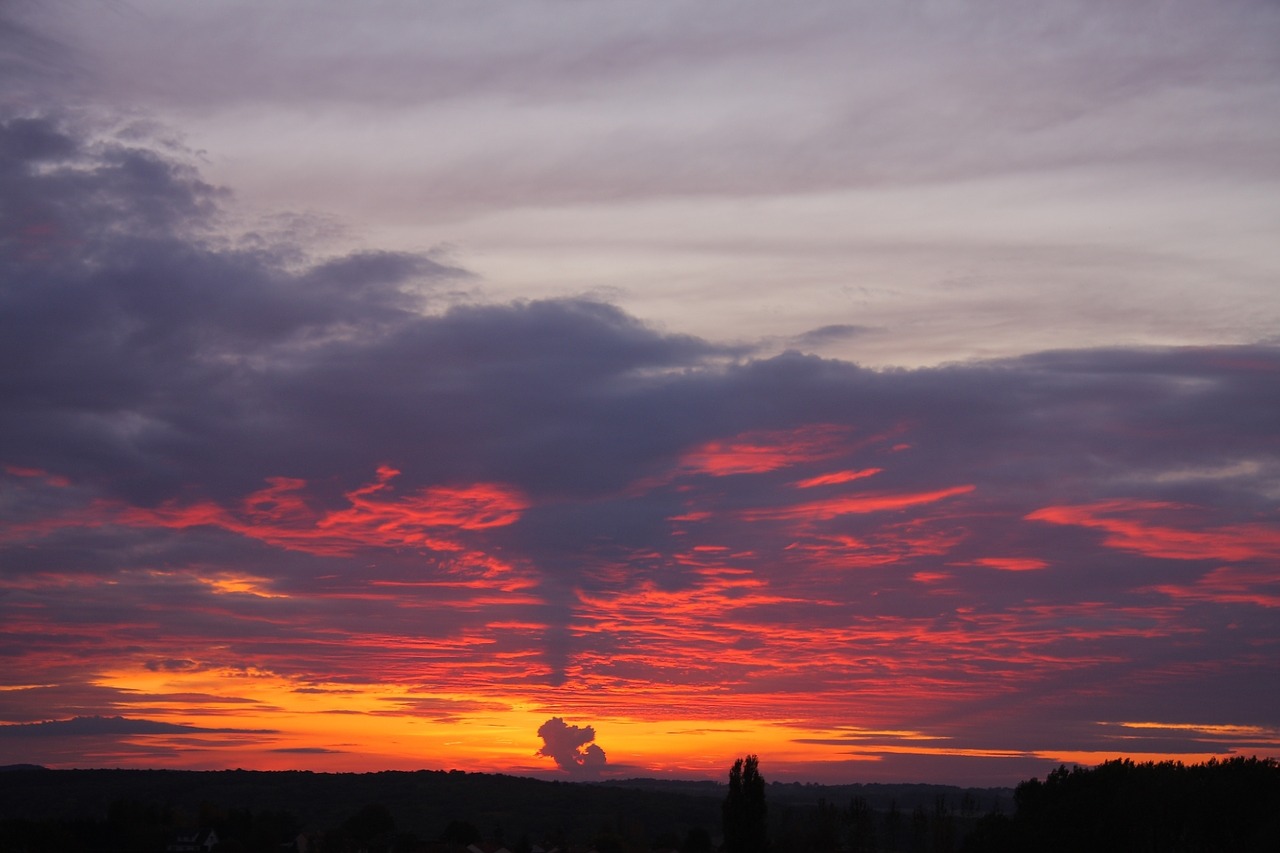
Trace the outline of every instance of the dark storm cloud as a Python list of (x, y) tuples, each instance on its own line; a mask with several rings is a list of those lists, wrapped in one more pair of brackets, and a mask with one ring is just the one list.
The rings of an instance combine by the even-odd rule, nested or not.
[[(686, 685), (689, 715), (715, 701), (744, 716), (758, 694), (825, 697), (845, 708), (863, 691), (890, 705), (876, 714), (973, 742), (1025, 738), (1046, 720), (1092, 724), (1149, 718), (1170, 709), (1274, 728), (1276, 575), (1280, 351), (1273, 347), (1067, 351), (909, 371), (877, 371), (797, 353), (748, 361), (741, 350), (654, 329), (614, 306), (585, 299), (460, 304), (437, 298), (440, 285), (465, 274), (422, 256), (374, 252), (299, 264), (297, 247), (260, 242), (250, 251), (218, 232), (218, 193), (184, 162), (135, 142), (91, 141), (84, 131), (43, 117), (17, 117), (0, 124), (0, 454), (1, 651), (6, 657), (6, 719), (28, 720), (54, 678), (80, 687), (57, 694), (83, 720), (28, 731), (125, 733), (134, 722), (84, 717), (87, 702), (126, 708), (128, 689), (94, 693), (101, 671), (123, 663), (168, 676), (206, 667), (334, 684), (389, 680), (467, 691), (556, 689), (557, 702), (634, 703), (622, 685)], [(593, 731), (554, 718), (543, 727), (544, 753), (570, 769), (604, 765)], [(397, 638), (420, 640), (407, 667)], [(819, 339), (857, 331), (825, 326)], [(425, 696), (418, 712), (441, 714)]]
[[(17, 118), (0, 125), (0, 181), (5, 191), (0, 221), (4, 226), (4, 290), (0, 297), (0, 391), (9, 404), (2, 428), (10, 462), (76, 471), (118, 465), (137, 466), (130, 489), (171, 488), (187, 462), (240, 429), (245, 419), (271, 415), (260, 395), (272, 390), (261, 371), (268, 358), (276, 370), (290, 368), (289, 356), (305, 359), (309, 350), (360, 333), (377, 336), (377, 329), (406, 320), (408, 309), (421, 300), (420, 284), (462, 274), (423, 257), (371, 252), (327, 261), (296, 274), (283, 268), (274, 253), (221, 250), (191, 234), (210, 224), (217, 191), (201, 182), (189, 168), (145, 149), (87, 142), (45, 118)], [(17, 450), (37, 443), (65, 449), (69, 458), (53, 459)]]

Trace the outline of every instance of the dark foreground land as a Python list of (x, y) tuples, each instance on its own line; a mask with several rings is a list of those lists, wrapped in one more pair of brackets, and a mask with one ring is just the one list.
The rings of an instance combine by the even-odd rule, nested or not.
[[(722, 807), (727, 789), (723, 784), (638, 779), (600, 783), (551, 782), (509, 776), (437, 771), (330, 774), (290, 771), (50, 770), (26, 767), (0, 770), (0, 853), (150, 853), (182, 849), (182, 838), (203, 831), (204, 851), (334, 853), (463, 853), (471, 843), (487, 853), (502, 847), (513, 853), (541, 850), (624, 853), (656, 850), (707, 853), (723, 849)], [(1204, 765), (1108, 763), (1092, 769), (1061, 770), (1011, 789), (967, 789), (936, 785), (766, 785), (767, 834), (750, 839), (739, 853), (1008, 853), (1015, 851), (1280, 851), (1280, 765), (1273, 760), (1233, 759)]]

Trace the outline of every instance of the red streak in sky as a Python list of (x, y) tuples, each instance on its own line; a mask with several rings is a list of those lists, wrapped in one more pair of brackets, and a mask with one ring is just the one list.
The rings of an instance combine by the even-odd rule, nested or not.
[(978, 558), (970, 564), (1005, 571), (1012, 571), (1016, 572), (1040, 570), (1046, 568), (1049, 564), (1042, 560), (1031, 558), (1007, 557), (994, 557), (990, 558)]
[(1220, 566), (1187, 587), (1171, 584), (1155, 586), (1155, 590), (1176, 599), (1195, 601), (1210, 601), (1220, 603), (1251, 604), (1268, 608), (1280, 608), (1280, 576), (1271, 568), (1250, 569), (1237, 566)]
[(713, 476), (767, 472), (801, 463), (829, 458), (840, 453), (843, 440), (849, 431), (848, 427), (818, 424), (789, 431), (757, 432), (745, 433), (728, 440), (709, 442), (685, 454), (681, 459), (680, 468), (688, 472), (709, 474)]
[(882, 468), (872, 468), (861, 470), (848, 470), (829, 473), (799, 481), (793, 484), (797, 488), (810, 488), (827, 485), (840, 484), (876, 475), (882, 472)]
[(751, 521), (774, 519), (828, 520), (841, 515), (868, 513), (899, 509), (931, 503), (974, 491), (975, 485), (968, 484), (927, 492), (896, 494), (876, 493), (849, 495), (784, 507), (747, 510), (740, 515), (744, 520)]
[(1248, 524), (1196, 530), (1153, 524), (1130, 517), (1139, 514), (1167, 514), (1186, 508), (1171, 503), (1115, 500), (1082, 505), (1049, 506), (1027, 515), (1027, 519), (1063, 525), (1076, 525), (1106, 531), (1102, 544), (1121, 550), (1133, 551), (1149, 556), (1170, 559), (1195, 560), (1210, 559), (1236, 562), (1257, 559), (1280, 560), (1280, 529), (1272, 525)]
[(61, 527), (116, 525), (181, 529), (203, 526), (217, 527), (285, 549), (320, 555), (348, 556), (362, 547), (410, 547), (449, 552), (462, 552), (465, 546), (438, 531), (474, 531), (509, 525), (518, 520), (529, 503), (517, 490), (503, 484), (479, 483), (462, 486), (431, 486), (397, 498), (388, 484), (401, 472), (385, 466), (378, 469), (377, 480), (345, 494), (350, 506), (340, 510), (317, 511), (304, 500), (305, 480), (281, 477), (269, 478), (267, 487), (249, 495), (233, 509), (209, 501), (184, 505), (171, 500), (155, 508), (125, 507), (99, 500), (77, 515), (46, 520), (38, 527), (29, 524), (20, 534), (42, 534)]
[(44, 480), (49, 485), (61, 488), (69, 486), (69, 481), (65, 477), (58, 475), (53, 475), (42, 469), (9, 465), (5, 464), (2, 469), (9, 475), (22, 478), (35, 478)]

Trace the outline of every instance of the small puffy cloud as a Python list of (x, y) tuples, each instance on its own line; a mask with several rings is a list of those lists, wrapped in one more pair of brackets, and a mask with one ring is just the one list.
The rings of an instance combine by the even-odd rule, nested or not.
[(544, 723), (537, 732), (545, 744), (536, 754), (552, 758), (560, 768), (579, 775), (596, 775), (605, 765), (608, 759), (603, 749), (594, 743), (595, 733), (593, 726), (568, 725), (562, 718), (554, 717)]

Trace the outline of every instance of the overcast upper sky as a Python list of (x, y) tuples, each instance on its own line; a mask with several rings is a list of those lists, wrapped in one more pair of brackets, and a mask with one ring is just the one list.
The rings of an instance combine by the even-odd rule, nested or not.
[(1280, 6), (1273, 2), (730, 2), (14, 3), (0, 5), (0, 648), (0, 761), (68, 766), (451, 767), (579, 777), (646, 774), (722, 777), (736, 754), (758, 752), (765, 778), (1013, 783), (1064, 761), (1280, 753)]

